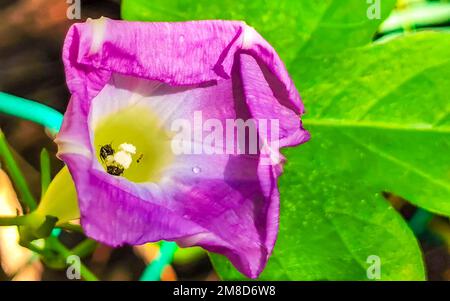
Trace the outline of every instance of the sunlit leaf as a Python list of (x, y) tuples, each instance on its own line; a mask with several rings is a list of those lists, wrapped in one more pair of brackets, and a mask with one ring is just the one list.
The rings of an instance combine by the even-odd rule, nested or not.
[(361, 46), (369, 43), (378, 26), (390, 13), (395, 4), (396, 0), (386, 0), (380, 1), (380, 18), (370, 19), (366, 16), (370, 6), (365, 0), (346, 0), (344, 6), (342, 0), (283, 0), (279, 1), (263, 0), (244, 1), (228, 0), (151, 0), (122, 0), (122, 18), (129, 20), (158, 21), (178, 21), (212, 19), (243, 20), (263, 35), (276, 49), (290, 70), (295, 67), (289, 63), (297, 57), (304, 54), (333, 53), (351, 47)]

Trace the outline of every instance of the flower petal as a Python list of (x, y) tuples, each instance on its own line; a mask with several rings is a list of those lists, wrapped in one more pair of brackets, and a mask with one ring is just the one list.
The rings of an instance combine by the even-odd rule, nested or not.
[[(282, 170), (282, 161), (271, 161), (273, 157), (280, 157), (279, 148), (305, 142), (310, 137), (303, 128), (299, 117), (304, 111), (298, 94), (283, 64), (271, 46), (243, 22), (221, 21), (203, 21), (179, 23), (153, 23), (125, 22), (103, 19), (73, 26), (66, 39), (64, 53), (67, 81), (73, 96), (57, 139), (60, 157), (68, 166), (76, 185), (78, 195), (83, 227), (88, 235), (109, 245), (137, 244), (164, 239), (176, 241), (184, 246), (199, 245), (211, 251), (226, 255), (241, 272), (250, 277), (257, 277), (264, 267), (272, 251), (278, 230), (279, 198), (277, 179)], [(157, 115), (164, 130), (171, 131), (173, 123), (183, 118), (190, 124), (195, 124), (198, 111), (207, 120), (218, 120), (225, 129), (227, 120), (270, 119), (279, 121), (277, 133), (258, 124), (258, 134), (267, 144), (268, 153), (259, 152), (254, 154), (220, 153), (176, 154), (172, 162), (161, 171), (161, 176), (157, 182), (134, 183), (122, 177), (113, 177), (104, 171), (95, 154), (94, 137), (95, 129), (105, 117), (117, 114), (120, 110), (135, 105), (144, 106)], [(202, 149), (205, 142), (194, 135), (191, 142)], [(237, 144), (237, 138), (233, 136), (225, 141)], [(264, 161), (266, 154), (270, 161)]]

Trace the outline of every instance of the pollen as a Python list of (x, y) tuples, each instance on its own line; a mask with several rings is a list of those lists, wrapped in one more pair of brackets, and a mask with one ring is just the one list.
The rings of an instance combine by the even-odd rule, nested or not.
[(107, 161), (109, 161), (118, 164), (125, 169), (128, 169), (133, 161), (133, 157), (136, 153), (136, 148), (133, 144), (127, 143), (123, 143), (119, 145), (119, 151), (113, 154), (112, 158), (107, 157)]
[(132, 156), (130, 153), (123, 151), (119, 151), (114, 154), (114, 162), (121, 165), (124, 169), (128, 169), (133, 161)]
[(126, 152), (132, 155), (136, 154), (136, 148), (133, 144), (127, 143), (121, 143), (123, 144), (119, 145), (119, 150), (122, 151)]

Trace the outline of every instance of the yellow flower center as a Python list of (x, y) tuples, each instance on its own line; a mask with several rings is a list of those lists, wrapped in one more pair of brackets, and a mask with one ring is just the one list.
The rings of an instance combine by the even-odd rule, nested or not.
[[(110, 165), (124, 170), (120, 175), (131, 181), (138, 183), (145, 182), (157, 182), (160, 178), (162, 170), (173, 161), (173, 157), (170, 144), (170, 135), (162, 128), (161, 123), (155, 114), (146, 107), (142, 106), (131, 106), (108, 116), (101, 120), (94, 130), (94, 141), (97, 158), (107, 172)], [(101, 148), (109, 144), (116, 154), (120, 152), (127, 154), (132, 158), (132, 162), (125, 168), (119, 163), (108, 160), (101, 156)], [(124, 150), (124, 148), (135, 148), (135, 153)]]

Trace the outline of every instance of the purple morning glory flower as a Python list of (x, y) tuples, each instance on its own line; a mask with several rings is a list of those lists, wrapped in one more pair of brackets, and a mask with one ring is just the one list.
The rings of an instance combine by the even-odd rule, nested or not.
[[(273, 249), (278, 231), (279, 211), (279, 194), (276, 181), (282, 170), (283, 158), (278, 149), (299, 144), (310, 139), (299, 118), (304, 110), (297, 91), (282, 62), (272, 47), (252, 28), (242, 22), (226, 21), (205, 21), (178, 23), (153, 23), (116, 21), (104, 18), (72, 26), (66, 38), (63, 55), (68, 86), (72, 95), (57, 142), (59, 147), (59, 156), (67, 165), (74, 180), (78, 196), (82, 225), (87, 235), (108, 245), (139, 244), (161, 240), (175, 241), (182, 246), (198, 246), (227, 256), (240, 272), (249, 277), (257, 277), (263, 269)], [(244, 122), (244, 131), (228, 129), (234, 120), (235, 125)], [(257, 149), (254, 144), (252, 134), (257, 136)]]

